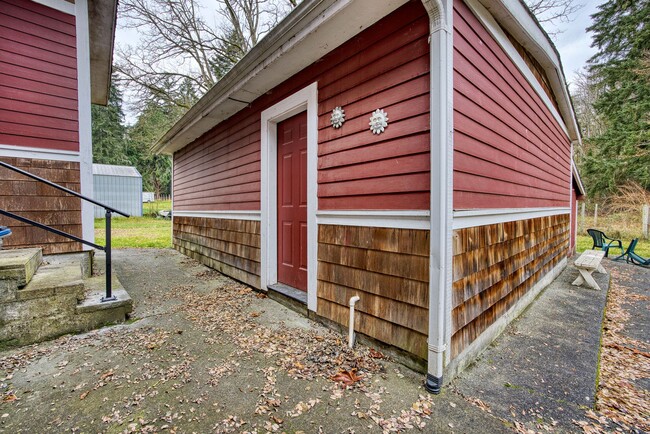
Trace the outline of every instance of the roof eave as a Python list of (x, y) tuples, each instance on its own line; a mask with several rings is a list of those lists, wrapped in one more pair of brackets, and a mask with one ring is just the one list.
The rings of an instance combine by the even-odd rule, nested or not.
[[(385, 0), (379, 3), (368, 0), (305, 0), (263, 39), (210, 90), (151, 148), (153, 152), (171, 154), (197, 139), (211, 128), (246, 107), (254, 100), (324, 55), (403, 4), (407, 0)], [(479, 0), (497, 20), (500, 25), (516, 38), (545, 69), (558, 103), (561, 116), (564, 120), (570, 139), (580, 141), (580, 135), (558, 52), (548, 36), (520, 0)], [(321, 29), (338, 21), (335, 32), (331, 28)], [(305, 50), (304, 45), (314, 44), (314, 49)], [(363, 13), (349, 13), (360, 8)], [(369, 2), (372, 7), (363, 7)]]
[(586, 190), (580, 176), (579, 171), (574, 161), (572, 159), (572, 176), (575, 181), (579, 191), (580, 195), (581, 196), (586, 196)]
[(151, 148), (153, 152), (170, 154), (182, 148), (205, 133), (213, 126), (245, 108), (258, 97), (271, 90), (292, 75), (308, 66), (350, 38), (356, 35), (408, 1), (406, 0), (339, 0), (305, 0), (286, 17), (216, 84)]
[(117, 0), (88, 0), (88, 15), (90, 54), (91, 100), (93, 104), (106, 105), (109, 97), (112, 69), (113, 49), (114, 45), (117, 11)]

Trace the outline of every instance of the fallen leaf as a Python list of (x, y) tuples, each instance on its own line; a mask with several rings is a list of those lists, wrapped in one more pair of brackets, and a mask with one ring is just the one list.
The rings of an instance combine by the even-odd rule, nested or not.
[(17, 396), (13, 393), (9, 393), (3, 397), (3, 402), (6, 403), (12, 402), (17, 400)]
[(346, 387), (351, 386), (360, 381), (364, 377), (361, 375), (356, 375), (356, 368), (349, 370), (341, 370), (335, 375), (329, 378), (336, 382), (342, 382)]

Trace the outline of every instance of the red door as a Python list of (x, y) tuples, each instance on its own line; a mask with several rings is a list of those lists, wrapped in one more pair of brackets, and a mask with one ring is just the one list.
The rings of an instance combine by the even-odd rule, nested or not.
[(278, 155), (278, 206), (278, 282), (305, 291), (307, 290), (307, 119), (305, 111), (278, 124), (277, 129)]

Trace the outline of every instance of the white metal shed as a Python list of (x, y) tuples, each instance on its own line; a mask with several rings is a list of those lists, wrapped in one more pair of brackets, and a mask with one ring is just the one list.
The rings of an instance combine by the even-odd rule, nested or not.
[[(105, 204), (127, 213), (132, 216), (142, 216), (142, 176), (135, 167), (99, 164), (93, 164), (93, 194), (94, 199)], [(95, 218), (104, 217), (104, 210), (99, 207), (95, 207)]]

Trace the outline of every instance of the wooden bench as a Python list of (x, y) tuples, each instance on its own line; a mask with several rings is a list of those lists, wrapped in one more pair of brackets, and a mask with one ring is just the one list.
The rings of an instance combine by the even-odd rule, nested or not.
[(605, 255), (606, 251), (587, 250), (580, 255), (580, 257), (573, 263), (581, 275), (571, 284), (579, 286), (586, 282), (588, 286), (596, 290), (600, 290), (601, 289), (592, 276), (592, 272), (606, 273), (605, 269), (602, 267), (601, 262)]

